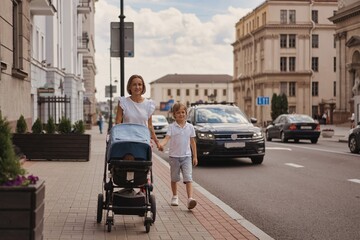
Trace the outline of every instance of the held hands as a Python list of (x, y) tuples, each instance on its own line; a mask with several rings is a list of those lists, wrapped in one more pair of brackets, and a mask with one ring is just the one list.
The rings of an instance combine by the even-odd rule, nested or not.
[(192, 161), (193, 165), (193, 166), (197, 166), (198, 165), (198, 161), (197, 157), (193, 157)]

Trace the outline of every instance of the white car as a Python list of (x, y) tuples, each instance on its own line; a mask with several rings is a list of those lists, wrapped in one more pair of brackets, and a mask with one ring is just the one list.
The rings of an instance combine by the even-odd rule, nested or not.
[(163, 136), (163, 138), (166, 134), (167, 133), (169, 124), (165, 116), (161, 115), (153, 115), (152, 118), (152, 122), (155, 132), (157, 136)]

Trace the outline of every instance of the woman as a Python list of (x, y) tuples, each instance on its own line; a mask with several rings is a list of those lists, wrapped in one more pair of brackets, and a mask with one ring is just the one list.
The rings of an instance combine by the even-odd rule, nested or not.
[(147, 99), (142, 96), (146, 91), (145, 83), (141, 75), (132, 75), (129, 79), (127, 85), (127, 92), (131, 95), (128, 97), (120, 97), (119, 103), (118, 105), (115, 123), (117, 124), (124, 123), (131, 123), (140, 124), (148, 127), (152, 138), (156, 144), (159, 149), (161, 147), (155, 133), (152, 123), (152, 115), (155, 110), (155, 104), (153, 100)]

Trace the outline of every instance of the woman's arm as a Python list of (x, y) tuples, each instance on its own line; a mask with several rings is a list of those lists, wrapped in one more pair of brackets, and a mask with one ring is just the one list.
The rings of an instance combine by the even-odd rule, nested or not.
[(148, 120), (148, 126), (151, 136), (151, 137), (154, 141), (155, 142), (158, 149), (160, 149), (161, 146), (154, 130), (152, 123), (152, 116), (150, 116), (150, 118)]
[(122, 123), (123, 117), (123, 110), (118, 104), (117, 109), (116, 117), (115, 122), (117, 124), (118, 124)]

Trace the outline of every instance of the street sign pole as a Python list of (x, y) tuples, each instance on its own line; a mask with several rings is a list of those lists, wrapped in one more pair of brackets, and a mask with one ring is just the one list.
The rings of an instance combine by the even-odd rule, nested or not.
[(124, 71), (124, 47), (125, 49), (124, 42), (124, 21), (125, 17), (123, 11), (124, 6), (123, 4), (123, 0), (120, 0), (120, 10), (121, 12), (119, 17), (120, 19), (120, 72), (121, 70), (120, 77), (120, 96), (124, 96), (125, 93), (124, 88), (125, 84)]

